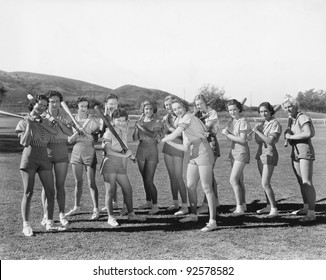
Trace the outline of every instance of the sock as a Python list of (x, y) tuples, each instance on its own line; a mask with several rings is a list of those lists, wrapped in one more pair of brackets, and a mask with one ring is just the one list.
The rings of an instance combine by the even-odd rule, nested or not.
[(30, 226), (30, 225), (29, 221), (24, 221), (23, 223), (23, 227), (25, 227)]
[(244, 203), (242, 204), (243, 208), (243, 211), (247, 211), (247, 207), (246, 203)]
[(303, 209), (308, 210), (308, 204), (304, 204), (303, 207)]
[(152, 204), (152, 209), (154, 209), (158, 208), (158, 204)]
[(237, 205), (236, 208), (235, 212), (243, 212), (244, 210), (244, 206), (242, 205)]
[(182, 208), (188, 208), (188, 204), (186, 203), (182, 203)]
[(209, 219), (209, 224), (216, 224), (216, 220), (214, 219)]
[(308, 210), (307, 216), (315, 216), (315, 210)]
[(99, 212), (98, 208), (93, 208), (93, 212)]
[(178, 200), (173, 200), (173, 205), (178, 207), (179, 205), (179, 204)]

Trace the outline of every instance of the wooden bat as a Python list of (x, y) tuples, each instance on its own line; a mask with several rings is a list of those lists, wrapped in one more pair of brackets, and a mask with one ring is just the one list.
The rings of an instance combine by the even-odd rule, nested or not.
[[(122, 140), (118, 134), (115, 130), (111, 123), (107, 119), (103, 113), (98, 106), (95, 106), (94, 109), (99, 115), (105, 124), (109, 129), (114, 136), (115, 136), (124, 152), (125, 153), (128, 149), (125, 144)], [(136, 162), (136, 160), (134, 156), (132, 155), (130, 155), (129, 157), (135, 164)]]
[[(6, 111), (0, 110), (0, 114), (6, 115), (8, 116), (15, 117), (23, 119), (25, 119), (25, 116), (24, 116), (17, 114), (11, 113)], [(38, 117), (32, 116), (29, 118), (33, 121), (40, 123), (42, 122), (42, 119)]]
[(76, 128), (79, 132), (83, 132), (83, 129), (77, 121), (71, 112), (68, 106), (65, 101), (62, 101), (61, 104), (62, 107), (69, 116), (73, 122)]
[(243, 106), (247, 100), (246, 96), (244, 99), (243, 97), (243, 101), (242, 99), (241, 103)]

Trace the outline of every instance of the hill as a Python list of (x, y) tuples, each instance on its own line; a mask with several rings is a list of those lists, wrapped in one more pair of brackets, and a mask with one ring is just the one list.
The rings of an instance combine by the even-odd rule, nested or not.
[(82, 81), (56, 76), (25, 72), (6, 72), (0, 70), (0, 87), (4, 87), (7, 92), (2, 104), (1, 105), (2, 109), (10, 109), (10, 111), (19, 111), (24, 108), (27, 102), (26, 93), (43, 93), (50, 89), (59, 91), (63, 95), (65, 100), (73, 100), (80, 96), (88, 96), (102, 103), (103, 103), (106, 95), (110, 93), (116, 94), (119, 98), (121, 104), (128, 109), (138, 109), (141, 102), (147, 98), (157, 101), (159, 107), (161, 107), (164, 99), (169, 93), (160, 90), (144, 88), (132, 85), (124, 85), (116, 89), (112, 89), (89, 83)]

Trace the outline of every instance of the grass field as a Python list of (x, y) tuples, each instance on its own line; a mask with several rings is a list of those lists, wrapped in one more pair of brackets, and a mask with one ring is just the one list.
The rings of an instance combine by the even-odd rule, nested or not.
[[(22, 185), (19, 169), (21, 147), (17, 145), (17, 139), (12, 134), (12, 127), (17, 120), (13, 119), (0, 120), (0, 189), (1, 199), (0, 210), (2, 214), (0, 218), (0, 255), (1, 259), (104, 259), (136, 260), (173, 259), (178, 260), (199, 259), (223, 260), (232, 259), (291, 260), (295, 259), (326, 260), (326, 190), (325, 186), (326, 178), (325, 148), (326, 126), (316, 125), (316, 135), (313, 140), (317, 158), (314, 165), (314, 182), (317, 193), (317, 222), (310, 225), (301, 225), (298, 221), (299, 217), (290, 215), (291, 211), (298, 209), (302, 203), (299, 188), (290, 165), (290, 148), (283, 147), (283, 139), (277, 145), (280, 156), (279, 165), (275, 170), (272, 182), (281, 216), (272, 221), (267, 221), (254, 212), (264, 205), (264, 196), (254, 156), (257, 148), (254, 141), (250, 141), (251, 163), (245, 167), (245, 182), (247, 189), (248, 214), (241, 218), (228, 217), (229, 211), (235, 201), (232, 189), (228, 181), (230, 170), (230, 163), (228, 157), (229, 143), (220, 135), (219, 140), (222, 156), (218, 159), (214, 172), (217, 179), (221, 204), (217, 230), (209, 233), (202, 233), (199, 229), (203, 227), (208, 220), (207, 215), (200, 215), (198, 223), (185, 225), (178, 222), (178, 218), (165, 210), (172, 200), (166, 168), (161, 154), (155, 180), (158, 191), (159, 206), (161, 210), (157, 215), (148, 216), (145, 211), (136, 208), (144, 202), (145, 196), (140, 175), (136, 164), (129, 163), (129, 176), (133, 186), (135, 213), (148, 217), (144, 223), (130, 222), (124, 217), (117, 217), (122, 226), (117, 229), (109, 229), (106, 225), (106, 213), (102, 212), (99, 221), (90, 221), (92, 209), (88, 188), (85, 184), (82, 200), (84, 206), (81, 214), (69, 218), (71, 224), (67, 232), (47, 233), (41, 225), (42, 211), (40, 198), (41, 186), (37, 179), (31, 209), (31, 219), (35, 237), (27, 238), (22, 235), (22, 221), (20, 211), (22, 192)], [(74, 181), (70, 166), (66, 182), (66, 211), (73, 207)], [(99, 190), (100, 207), (104, 207), (104, 187), (102, 175), (96, 173), (96, 179)], [(200, 185), (198, 189), (199, 202), (204, 198)], [(131, 150), (135, 151), (138, 143), (130, 143)], [(121, 190), (119, 190), (119, 198), (120, 206), (122, 199)], [(101, 160), (101, 151), (97, 150), (97, 156)], [(57, 204), (54, 215), (58, 219)], [(158, 148), (162, 150), (162, 143)]]

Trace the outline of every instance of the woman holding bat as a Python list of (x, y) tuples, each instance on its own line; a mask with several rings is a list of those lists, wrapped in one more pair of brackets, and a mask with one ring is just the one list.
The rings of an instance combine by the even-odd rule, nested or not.
[(250, 155), (248, 143), (248, 134), (251, 130), (250, 124), (246, 119), (241, 117), (240, 114), (243, 110), (243, 102), (241, 103), (235, 99), (231, 99), (226, 103), (226, 108), (232, 118), (232, 119), (228, 124), (222, 131), (222, 132), (231, 143), (231, 147), (229, 157), (231, 160), (231, 164), (232, 168), (230, 178), (230, 182), (233, 188), (235, 194), (236, 202), (236, 206), (235, 210), (231, 214), (232, 217), (244, 216), (246, 210), (245, 193), (245, 186), (243, 180), (243, 172), (245, 165), (249, 163), (250, 159)]
[[(167, 142), (165, 142), (162, 151), (164, 155), (164, 159), (170, 180), (170, 183), (173, 201), (173, 205), (167, 208), (168, 211), (179, 210), (173, 214), (175, 215), (183, 215), (189, 213), (187, 202), (187, 192), (185, 184), (183, 178), (183, 167), (184, 151), (178, 149), (172, 146)], [(166, 135), (171, 134), (176, 128), (176, 124), (177, 116), (173, 113), (172, 108), (172, 104), (173, 96), (167, 96), (164, 101), (164, 107), (168, 112), (168, 114), (164, 116), (163, 121), (164, 127), (164, 131)], [(172, 141), (178, 144), (182, 144), (182, 136), (178, 136)], [(179, 209), (178, 193), (180, 193), (182, 204), (180, 211)]]
[[(196, 116), (204, 123), (205, 127), (209, 133), (207, 139), (212, 149), (214, 155), (214, 159), (213, 170), (215, 165), (217, 158), (220, 157), (220, 151), (219, 146), (216, 135), (219, 130), (219, 121), (217, 113), (214, 109), (209, 106), (207, 100), (203, 94), (199, 94), (194, 97), (194, 102), (196, 110), (195, 116)], [(198, 211), (199, 214), (203, 214), (208, 213), (208, 205), (206, 195), (202, 204)], [(212, 180), (214, 193), (216, 198), (216, 204), (218, 208), (219, 206), (217, 187), (217, 184), (213, 171), (213, 176)]]
[[(190, 160), (187, 169), (187, 183), (190, 206), (190, 215), (180, 220), (182, 223), (198, 221), (197, 210), (197, 186), (200, 179), (201, 184), (208, 201), (209, 211), (209, 221), (205, 227), (200, 230), (206, 232), (211, 231), (217, 228), (216, 221), (216, 201), (212, 186), (213, 168), (214, 156), (211, 148), (207, 140), (208, 134), (204, 125), (199, 119), (189, 112), (188, 105), (186, 101), (179, 99), (174, 99), (172, 102), (172, 107), (174, 112), (178, 117), (178, 127), (170, 134), (165, 136), (162, 140), (162, 142), (167, 142), (172, 146), (183, 151), (186, 151), (190, 149)], [(174, 143), (173, 140), (182, 134), (183, 136), (183, 143), (181, 144)]]
[(38, 173), (39, 177), (44, 189), (47, 202), (46, 208), (47, 212), (46, 230), (50, 231), (60, 229), (54, 226), (53, 218), (54, 206), (54, 183), (52, 171), (52, 166), (49, 160), (47, 152), (47, 146), (52, 134), (57, 134), (57, 130), (53, 128), (47, 120), (36, 122), (41, 119), (41, 115), (47, 108), (49, 99), (44, 95), (38, 95), (34, 100), (30, 101), (29, 107), (30, 113), (25, 118), (18, 123), (15, 131), (18, 135), (20, 139), (20, 144), (24, 146), (20, 167), (20, 171), (23, 183), (24, 192), (21, 207), (23, 222), (23, 234), (26, 236), (32, 236), (33, 232), (29, 218), (31, 201), (33, 193), (36, 173)]
[[(71, 120), (65, 111), (60, 107), (60, 103), (64, 100), (60, 92), (53, 90), (49, 90), (46, 94), (49, 100), (49, 105), (47, 110), (41, 115), (51, 121), (55, 130), (56, 128), (57, 134), (52, 136), (48, 144), (48, 155), (53, 168), (55, 178), (56, 196), (59, 209), (59, 218), (62, 226), (66, 227), (70, 224), (65, 217), (65, 201), (66, 197), (65, 192), (65, 180), (67, 175), (69, 159), (68, 155), (67, 138), (72, 135), (72, 131)], [(44, 216), (41, 224), (45, 225), (47, 220), (46, 201), (45, 192), (43, 188), (42, 193), (42, 202), (44, 210)]]
[(142, 116), (135, 124), (135, 129), (133, 135), (133, 141), (139, 140), (140, 142), (137, 149), (136, 156), (140, 173), (141, 173), (144, 185), (146, 196), (146, 203), (140, 207), (143, 208), (151, 208), (149, 212), (152, 215), (159, 212), (157, 201), (157, 189), (154, 183), (154, 177), (157, 165), (159, 160), (158, 155), (158, 141), (161, 136), (163, 126), (160, 120), (156, 117), (156, 113), (157, 109), (154, 103), (146, 99), (141, 105)]
[(290, 126), (284, 133), (285, 138), (292, 147), (291, 159), (292, 167), (300, 187), (304, 205), (302, 209), (293, 212), (293, 214), (300, 215), (306, 215), (298, 221), (302, 222), (311, 222), (316, 220), (315, 211), (316, 194), (312, 179), (313, 173), (313, 162), (315, 159), (315, 154), (311, 139), (315, 133), (314, 127), (310, 118), (306, 115), (299, 111), (299, 104), (293, 97), (288, 97), (282, 102), (282, 107), (292, 120), (292, 124)]
[(76, 117), (76, 121), (79, 127), (74, 128), (74, 132), (72, 136), (68, 137), (68, 143), (74, 143), (74, 145), (71, 156), (72, 169), (76, 184), (75, 189), (75, 207), (65, 215), (68, 216), (79, 212), (80, 210), (83, 182), (83, 168), (86, 167), (88, 185), (90, 190), (91, 197), (93, 204), (93, 213), (91, 217), (92, 220), (96, 220), (100, 217), (98, 206), (98, 189), (95, 181), (96, 163), (97, 165), (96, 152), (94, 146), (94, 136), (99, 130), (99, 122), (88, 114), (89, 102), (86, 97), (81, 97), (77, 99), (78, 108), (78, 112)]
[(258, 112), (264, 120), (255, 126), (254, 126), (252, 130), (255, 134), (255, 139), (258, 146), (258, 150), (256, 156), (257, 164), (262, 180), (262, 185), (264, 189), (267, 202), (267, 206), (257, 211), (258, 214), (268, 214), (265, 218), (273, 218), (279, 216), (277, 209), (276, 201), (274, 192), (271, 186), (271, 179), (274, 169), (278, 162), (278, 153), (275, 145), (278, 141), (282, 132), (282, 128), (279, 122), (273, 117), (275, 113), (274, 107), (268, 102), (262, 102), (258, 107)]

